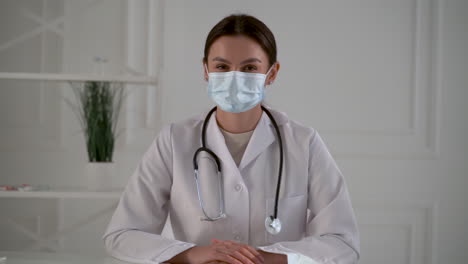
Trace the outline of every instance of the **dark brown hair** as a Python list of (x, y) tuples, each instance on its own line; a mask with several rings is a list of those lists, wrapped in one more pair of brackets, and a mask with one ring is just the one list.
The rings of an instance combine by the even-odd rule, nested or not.
[(244, 14), (232, 14), (232, 15), (225, 17), (212, 28), (207, 37), (205, 44), (203, 61), (207, 64), (209, 50), (214, 41), (218, 39), (219, 37), (227, 35), (231, 36), (236, 35), (243, 35), (252, 38), (260, 45), (267, 55), (269, 60), (269, 66), (270, 66), (277, 61), (277, 49), (274, 35), (266, 25), (258, 19), (252, 16)]

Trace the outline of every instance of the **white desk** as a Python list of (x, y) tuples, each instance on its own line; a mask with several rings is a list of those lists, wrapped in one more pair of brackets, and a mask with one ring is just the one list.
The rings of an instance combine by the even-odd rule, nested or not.
[(6, 261), (0, 261), (0, 264), (128, 264), (128, 262), (124, 262), (111, 257), (102, 257), (82, 255), (67, 254), (32, 252), (18, 252), (0, 251), (0, 260), (2, 257), (6, 257)]
[[(117, 204), (117, 202), (123, 190), (117, 190), (102, 192), (89, 191), (80, 189), (62, 189), (58, 190), (36, 191), (0, 191), (0, 198), (37, 199), (58, 199), (59, 230), (54, 234), (50, 234), (46, 237), (42, 237), (13, 220), (8, 217), (8, 215), (0, 215), (0, 220), (4, 219), (7, 225), (11, 226), (12, 228), (35, 241), (36, 243), (24, 250), (30, 250), (42, 246), (54, 252), (58, 252), (61, 250), (57, 246), (51, 243), (55, 240), (61, 241), (62, 238), (74, 231), (86, 225), (100, 217), (114, 210)], [(63, 216), (63, 199), (84, 199), (92, 201), (98, 199), (107, 199), (115, 201), (111, 206), (107, 207), (72, 225), (66, 225)], [(0, 264), (4, 264), (1, 261)]]

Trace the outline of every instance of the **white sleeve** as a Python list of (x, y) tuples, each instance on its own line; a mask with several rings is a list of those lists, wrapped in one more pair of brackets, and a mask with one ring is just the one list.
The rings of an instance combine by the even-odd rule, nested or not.
[(308, 257), (301, 254), (295, 253), (286, 253), (287, 257), (287, 263), (290, 264), (317, 264), (319, 263), (313, 260)]
[(168, 204), (170, 197), (170, 191), (172, 183), (172, 142), (170, 126), (165, 126), (149, 147), (127, 184), (105, 233), (102, 238), (105, 242), (107, 252), (112, 256), (121, 260), (136, 263), (161, 263), (194, 246), (194, 244), (167, 238), (160, 235), (166, 221), (168, 213)]
[(309, 146), (309, 172), (308, 195), (308, 203), (309, 217), (307, 221), (306, 235), (303, 239), (296, 241), (279, 242), (268, 246), (260, 247), (262, 250), (274, 253), (287, 254), (292, 263), (323, 263), (346, 264), (357, 263), (360, 257), (360, 239), (356, 220), (344, 178), (335, 161), (317, 131), (315, 131)]

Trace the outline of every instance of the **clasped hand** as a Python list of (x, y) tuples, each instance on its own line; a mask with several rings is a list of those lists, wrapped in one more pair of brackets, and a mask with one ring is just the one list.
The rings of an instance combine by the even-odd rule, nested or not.
[(211, 244), (202, 250), (207, 252), (205, 252), (206, 261), (201, 263), (212, 264), (218, 263), (241, 264), (264, 264), (264, 258), (261, 253), (257, 250), (250, 246), (227, 240), (225, 241), (221, 240), (213, 239)]
[(210, 245), (206, 246), (195, 246), (179, 254), (167, 262), (175, 264), (181, 263), (200, 264), (213, 264), (217, 263), (240, 264), (262, 264), (266, 263), (270, 264), (275, 263), (287, 263), (286, 255), (265, 252), (254, 248), (250, 246), (232, 241), (226, 240), (225, 241), (221, 240), (213, 239)]

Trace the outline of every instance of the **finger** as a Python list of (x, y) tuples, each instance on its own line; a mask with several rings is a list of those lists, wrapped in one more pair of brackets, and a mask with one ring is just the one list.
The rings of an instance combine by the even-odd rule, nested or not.
[(228, 263), (237, 264), (247, 264), (243, 262), (242, 262), (236, 258), (232, 256), (228, 255), (226, 257)]
[(217, 252), (219, 253), (215, 254), (215, 259), (221, 262), (225, 262), (229, 264), (244, 264), (237, 259), (233, 257), (228, 254), (221, 252)]
[(244, 249), (242, 250), (241, 250), (244, 255), (248, 257), (256, 263), (262, 264), (263, 262), (264, 264), (264, 258), (262, 254), (257, 250), (253, 248), (248, 245), (243, 244), (235, 242), (235, 241), (228, 240), (226, 241), (221, 241), (227, 245), (234, 246)]
[(234, 257), (240, 261), (244, 264), (258, 264), (256, 263), (251, 259), (243, 254), (239, 251), (235, 251), (233, 255), (231, 256)]
[(216, 239), (212, 239), (211, 242), (213, 244), (218, 243), (222, 243), (223, 241)]
[(227, 243), (219, 243), (221, 244), (217, 244), (217, 246), (215, 250), (216, 253), (221, 255), (225, 257), (224, 258), (219, 260), (225, 261), (229, 263), (235, 262), (236, 263), (249, 264), (253, 264), (245, 262), (247, 258), (244, 256), (242, 259), (242, 254), (238, 253), (236, 254), (237, 250), (238, 252), (238, 247), (236, 247)]
[(261, 252), (258, 250), (248, 245), (243, 245), (245, 249), (246, 248), (248, 250), (257, 258), (262, 262), (264, 262), (265, 261), (263, 256)]
[(232, 257), (240, 261), (241, 263), (246, 264), (262, 264), (262, 262), (258, 262), (255, 257), (254, 255), (247, 251), (248, 256), (244, 255), (242, 249), (241, 245), (238, 244), (225, 242), (218, 248), (218, 252), (219, 252)]
[(247, 257), (251, 260), (256, 264), (263, 264), (264, 262), (260, 257), (255, 255), (244, 245), (242, 246), (241, 246), (239, 250), (243, 255)]
[(249, 259), (250, 262), (252, 262), (256, 264), (262, 264), (262, 261), (261, 261), (253, 255), (250, 251), (246, 249), (241, 245), (236, 245), (231, 247), (234, 249), (237, 254), (235, 255), (238, 259), (239, 254), (244, 257)]

